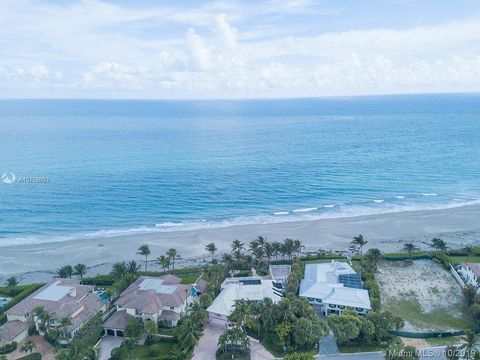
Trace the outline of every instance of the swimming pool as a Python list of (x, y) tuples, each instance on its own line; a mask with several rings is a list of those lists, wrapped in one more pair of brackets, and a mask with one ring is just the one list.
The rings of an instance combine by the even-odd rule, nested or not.
[(0, 298), (0, 310), (8, 301), (8, 300), (4, 298)]

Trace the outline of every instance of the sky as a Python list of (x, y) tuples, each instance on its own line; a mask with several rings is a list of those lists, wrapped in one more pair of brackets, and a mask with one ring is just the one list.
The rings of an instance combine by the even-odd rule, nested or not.
[(339, 96), (410, 93), (480, 92), (480, 0), (283, 0), (204, 1), (198, 0), (167, 1), (139, 0), (100, 1), (88, 0), (0, 0), (0, 98), (139, 98), (158, 99), (181, 98), (251, 98)]

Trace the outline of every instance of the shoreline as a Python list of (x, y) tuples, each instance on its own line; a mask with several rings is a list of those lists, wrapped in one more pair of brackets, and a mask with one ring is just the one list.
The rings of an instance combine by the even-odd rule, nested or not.
[[(406, 241), (414, 241), (418, 247), (426, 248), (429, 240), (434, 236), (442, 237), (450, 247), (459, 247), (469, 244), (480, 244), (480, 205), (468, 205), (462, 207), (434, 210), (422, 210), (338, 218), (281, 222), (268, 224), (234, 225), (230, 227), (142, 234), (94, 239), (74, 240), (36, 244), (4, 246), (0, 248), (0, 284), (3, 284), (8, 276), (17, 275), (22, 284), (52, 279), (57, 268), (68, 264), (85, 263), (89, 268), (88, 275), (109, 273), (113, 262), (133, 259), (139, 262), (143, 259), (135, 253), (141, 244), (149, 244), (151, 251), (150, 261), (165, 253), (168, 248), (175, 247), (182, 258), (178, 263), (179, 268), (206, 263), (210, 257), (204, 249), (205, 245), (215, 241), (219, 254), (230, 251), (230, 243), (235, 239), (247, 243), (261, 234), (271, 241), (282, 241), (286, 238), (299, 238), (305, 246), (305, 251), (322, 250), (345, 250), (354, 235), (363, 234), (368, 243), (366, 248), (377, 247), (383, 251), (397, 251), (401, 249), (401, 244)], [(157, 269), (152, 264), (151, 269)]]

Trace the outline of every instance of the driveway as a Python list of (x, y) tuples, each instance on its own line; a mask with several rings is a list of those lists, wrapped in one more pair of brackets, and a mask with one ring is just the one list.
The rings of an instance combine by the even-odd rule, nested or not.
[(101, 339), (101, 340), (98, 346), (100, 351), (100, 356), (99, 360), (107, 360), (110, 358), (111, 352), (114, 348), (120, 347), (124, 339), (120, 337), (106, 336)]
[(259, 343), (259, 341), (250, 337), (249, 336), (250, 344), (250, 352), (251, 360), (270, 360), (275, 359), (275, 357), (265, 349), (265, 347)]
[(195, 348), (192, 360), (196, 360), (215, 359), (216, 357), (215, 355), (217, 347), (219, 337), (224, 333), (225, 327), (220, 325), (209, 323), (204, 328), (203, 334)]

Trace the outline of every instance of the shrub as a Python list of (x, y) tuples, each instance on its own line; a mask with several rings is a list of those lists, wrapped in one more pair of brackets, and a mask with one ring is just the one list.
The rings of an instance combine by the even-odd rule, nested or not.
[(17, 348), (17, 343), (14, 341), (10, 343), (8, 343), (0, 347), (0, 354), (7, 354), (12, 352), (16, 350)]

